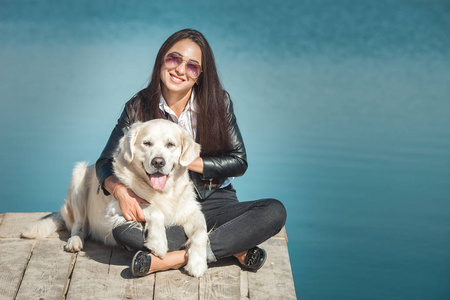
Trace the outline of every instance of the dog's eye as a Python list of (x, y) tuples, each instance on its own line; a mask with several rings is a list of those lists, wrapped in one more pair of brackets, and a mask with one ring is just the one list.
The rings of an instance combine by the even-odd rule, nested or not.
[(171, 142), (168, 142), (166, 146), (168, 148), (170, 148), (175, 147), (175, 144)]
[(152, 143), (148, 141), (144, 141), (146, 142), (143, 142), (143, 144), (149, 147), (153, 146), (152, 145)]

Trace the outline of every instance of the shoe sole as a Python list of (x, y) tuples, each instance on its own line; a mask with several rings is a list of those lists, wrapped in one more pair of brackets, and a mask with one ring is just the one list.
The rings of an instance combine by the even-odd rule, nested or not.
[(141, 255), (147, 255), (143, 252), (145, 251), (138, 251), (134, 256), (132, 260), (131, 267), (131, 271), (134, 277), (141, 277), (145, 276), (141, 274), (136, 274), (135, 271), (135, 267), (134, 269), (136, 259), (139, 257), (143, 256)]

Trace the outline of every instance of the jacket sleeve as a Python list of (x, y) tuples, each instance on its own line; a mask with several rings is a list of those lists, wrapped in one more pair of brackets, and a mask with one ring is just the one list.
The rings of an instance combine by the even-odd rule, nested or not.
[(113, 175), (113, 168), (112, 164), (114, 155), (119, 144), (120, 139), (124, 136), (129, 129), (132, 123), (130, 118), (131, 108), (131, 100), (126, 105), (111, 134), (105, 147), (96, 163), (96, 173), (99, 183), (102, 188), (105, 195), (109, 195), (109, 193), (103, 186), (104, 181), (108, 176)]
[(233, 104), (227, 93), (226, 94), (227, 115), (228, 131), (230, 148), (231, 150), (224, 154), (219, 156), (207, 157), (202, 157), (204, 165), (203, 175), (203, 179), (208, 179), (228, 177), (235, 177), (242, 176), (247, 169), (248, 165), (246, 152), (243, 140), (236, 119), (233, 108)]

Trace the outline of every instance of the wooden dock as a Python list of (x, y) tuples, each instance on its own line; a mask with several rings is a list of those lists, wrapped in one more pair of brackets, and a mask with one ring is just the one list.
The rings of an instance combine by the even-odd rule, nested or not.
[(0, 215), (0, 299), (133, 299), (296, 299), (294, 285), (287, 247), (287, 237), (284, 229), (277, 235), (261, 245), (269, 253), (265, 266), (255, 273), (243, 270), (233, 257), (210, 265), (205, 275), (200, 278), (193, 278), (181, 270), (173, 270), (161, 272), (140, 278), (134, 278), (129, 267), (133, 254), (118, 247), (108, 247), (92, 241), (87, 241), (84, 250), (78, 253), (67, 253), (63, 249), (69, 235), (68, 231), (58, 232), (43, 240), (29, 240), (19, 238), (20, 231), (27, 225), (49, 214), (50, 213), (5, 213)]

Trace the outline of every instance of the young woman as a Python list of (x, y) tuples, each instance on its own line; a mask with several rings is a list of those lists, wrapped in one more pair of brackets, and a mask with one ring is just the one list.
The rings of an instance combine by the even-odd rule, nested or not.
[(134, 96), (126, 105), (101, 155), (96, 164), (97, 176), (105, 194), (111, 193), (119, 202), (123, 215), (129, 222), (114, 229), (113, 234), (118, 244), (132, 251), (136, 251), (131, 268), (134, 276), (143, 276), (157, 271), (180, 268), (187, 263), (186, 250), (183, 246), (187, 239), (182, 228), (178, 226), (167, 228), (169, 252), (163, 260), (157, 257), (144, 247), (144, 234), (141, 226), (135, 226), (137, 222), (145, 221), (140, 204), (147, 202), (127, 188), (113, 175), (112, 166), (113, 155), (120, 139), (134, 121), (145, 121), (157, 118), (166, 118), (176, 123), (188, 131), (201, 146), (201, 155), (188, 166), (207, 224), (210, 243), (208, 251), (208, 261), (212, 262), (224, 257), (235, 256), (243, 267), (255, 271), (262, 267), (266, 258), (266, 252), (257, 246), (281, 230), (286, 220), (286, 211), (282, 203), (274, 199), (268, 199), (245, 202), (238, 202), (232, 183), (233, 178), (244, 174), (247, 168), (247, 161), (245, 148), (228, 93), (224, 91), (218, 76), (213, 53), (205, 37), (198, 31), (186, 29), (175, 33), (166, 40), (158, 52), (149, 85)]

